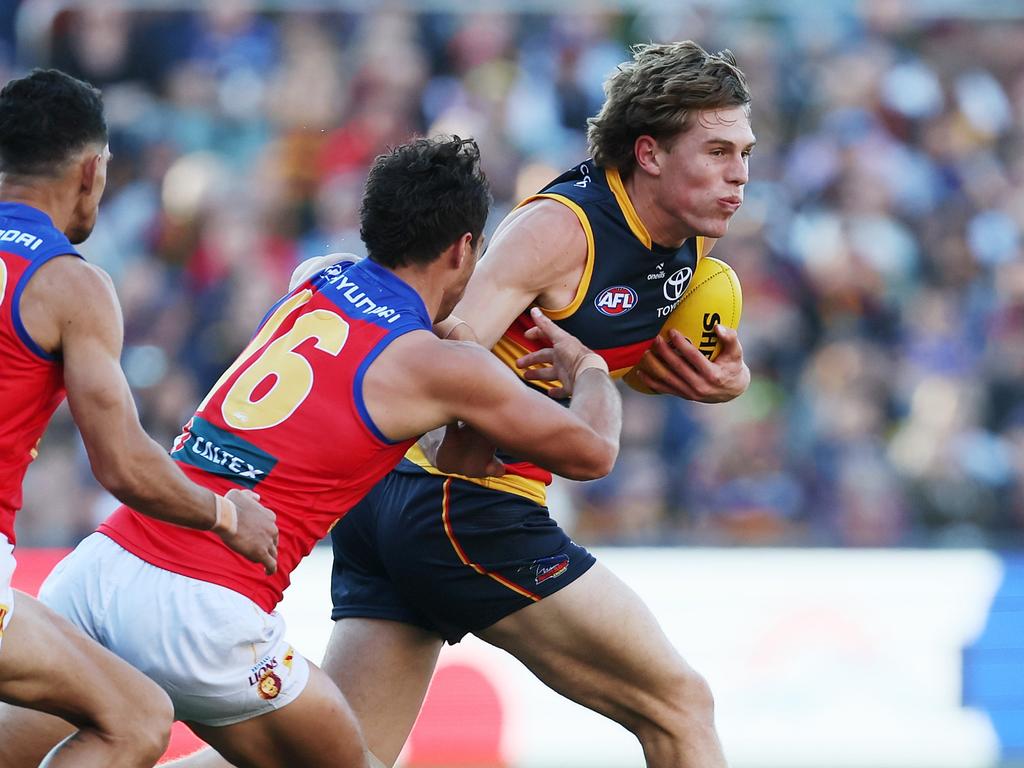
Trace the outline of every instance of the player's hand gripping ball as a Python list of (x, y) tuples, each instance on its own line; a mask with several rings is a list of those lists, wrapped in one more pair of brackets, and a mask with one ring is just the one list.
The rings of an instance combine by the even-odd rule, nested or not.
[[(670, 330), (676, 329), (697, 346), (704, 356), (713, 361), (720, 351), (720, 342), (714, 329), (718, 323), (734, 329), (738, 328), (742, 310), (742, 293), (737, 275), (728, 265), (717, 259), (707, 256), (699, 260), (690, 283), (675, 309), (669, 314), (659, 334), (667, 339)], [(625, 375), (624, 380), (631, 388), (646, 394), (654, 394), (641, 380), (636, 373), (636, 366)]]

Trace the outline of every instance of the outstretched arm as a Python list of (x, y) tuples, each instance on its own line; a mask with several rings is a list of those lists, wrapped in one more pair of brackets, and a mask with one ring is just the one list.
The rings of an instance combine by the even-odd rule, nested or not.
[(364, 396), (368, 409), (379, 429), (392, 440), (406, 439), (455, 420), (469, 424), (494, 445), (570, 479), (592, 479), (609, 473), (617, 456), (621, 417), (621, 401), (603, 360), (534, 309), (537, 334), (546, 334), (554, 346), (523, 359), (523, 365), (537, 364), (552, 367), (551, 378), (557, 378), (574, 394), (569, 408), (525, 385), (491, 353), (474, 343), (442, 341), (428, 333), (412, 333), (393, 342), (370, 367), (364, 380)]

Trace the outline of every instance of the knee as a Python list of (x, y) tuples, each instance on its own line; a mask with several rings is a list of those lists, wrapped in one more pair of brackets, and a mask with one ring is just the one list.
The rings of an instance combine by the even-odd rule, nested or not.
[(154, 683), (147, 680), (147, 685), (136, 691), (131, 700), (125, 703), (125, 709), (115, 717), (113, 728), (116, 740), (137, 756), (140, 764), (156, 763), (166, 750), (168, 745), (174, 716), (171, 701), (165, 692)]
[(664, 685), (660, 687), (654, 704), (647, 717), (643, 718), (636, 734), (645, 740), (645, 736), (688, 741), (699, 733), (707, 734), (714, 731), (714, 714), (715, 704), (711, 689), (705, 678), (688, 666), (682, 665), (665, 678)]
[(147, 695), (143, 715), (144, 720), (143, 731), (146, 735), (143, 746), (148, 754), (155, 754), (154, 762), (166, 751), (169, 742), (171, 729), (174, 718), (173, 706), (167, 694), (153, 683), (152, 689)]
[(713, 725), (715, 704), (711, 689), (705, 678), (692, 669), (688, 668), (675, 681), (675, 691), (671, 703), (673, 709), (683, 717), (695, 723), (706, 725)]

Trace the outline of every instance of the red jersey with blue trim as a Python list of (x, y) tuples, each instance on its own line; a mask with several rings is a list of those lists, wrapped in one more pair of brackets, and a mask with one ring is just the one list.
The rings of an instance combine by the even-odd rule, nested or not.
[[(520, 202), (520, 206), (539, 199), (552, 199), (566, 206), (576, 215), (587, 239), (587, 253), (583, 274), (571, 303), (557, 310), (545, 311), (546, 315), (605, 359), (613, 377), (621, 377), (633, 367), (649, 347), (688, 286), (705, 246), (703, 237), (690, 238), (678, 247), (664, 247), (654, 242), (628, 197), (622, 180), (616, 169), (604, 169), (588, 159), (554, 180), (540, 192)], [(550, 472), (499, 452), (498, 456), (506, 463), (506, 475), (501, 478), (463, 478), (494, 489), (508, 491), (545, 504), (545, 485), (551, 482)], [(534, 325), (527, 309), (516, 319), (495, 346), (492, 351), (520, 377), (524, 374), (515, 365), (516, 359), (543, 346), (524, 335)], [(407, 457), (423, 469), (438, 474), (416, 446)], [(554, 383), (523, 381), (543, 392)]]
[(275, 512), (279, 533), (277, 572), (272, 575), (227, 547), (214, 533), (184, 528), (150, 518), (122, 506), (98, 529), (141, 559), (167, 570), (220, 585), (246, 595), (269, 613), (280, 600), (296, 565), (329, 530), (382, 477), (393, 468), (414, 440), (391, 442), (380, 433), (365, 407), (362, 381), (369, 366), (393, 339), (414, 330), (431, 330), (431, 320), (419, 294), (390, 271), (367, 259), (358, 263), (342, 263), (323, 270), (282, 299), (269, 312), (251, 343), (218, 381), (174, 443), (171, 455), (193, 481), (221, 495), (238, 486), (259, 492), (263, 504)]
[(63, 255), (80, 256), (63, 232), (55, 228), (47, 214), (25, 204), (2, 202), (0, 206), (0, 533), (14, 544), (14, 518), (22, 503), (22, 482), (28, 466), (35, 457), (37, 445), (53, 413), (65, 396), (62, 367), (59, 359), (43, 350), (28, 334), (22, 322), (19, 309), (21, 295), (36, 270), (52, 258)]

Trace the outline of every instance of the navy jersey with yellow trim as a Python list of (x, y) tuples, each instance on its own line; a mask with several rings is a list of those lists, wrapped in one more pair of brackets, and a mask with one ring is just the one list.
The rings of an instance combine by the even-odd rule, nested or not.
[[(589, 159), (555, 179), (540, 192), (520, 202), (520, 206), (539, 199), (553, 199), (567, 206), (578, 218), (587, 238), (587, 258), (582, 278), (572, 301), (560, 310), (544, 310), (549, 318), (606, 359), (613, 376), (622, 376), (639, 361), (686, 290), (704, 248), (703, 237), (690, 238), (676, 249), (655, 244), (633, 207), (617, 171), (598, 167)], [(463, 478), (478, 484), (523, 496), (543, 504), (551, 474), (533, 465), (499, 453), (506, 464), (506, 475), (499, 478)], [(533, 325), (528, 310), (519, 316), (493, 348), (493, 352), (522, 378), (514, 360), (540, 347), (524, 334)], [(424, 470), (441, 475), (415, 445), (406, 458)], [(547, 388), (554, 385), (543, 382), (528, 382), (532, 387)]]
[[(614, 374), (622, 375), (638, 361), (681, 298), (692, 277), (703, 245), (702, 238), (690, 238), (677, 248), (665, 247), (654, 243), (629, 200), (618, 172), (613, 169), (603, 169), (588, 160), (559, 177), (537, 194), (519, 205), (546, 198), (562, 202), (576, 214), (587, 236), (588, 250), (586, 267), (573, 300), (567, 307), (545, 313), (555, 322), (605, 358)], [(496, 353), (514, 368), (515, 357), (536, 346), (525, 337), (525, 331), (533, 325), (527, 312), (515, 321), (495, 348)]]

